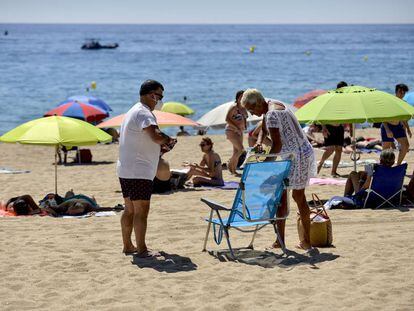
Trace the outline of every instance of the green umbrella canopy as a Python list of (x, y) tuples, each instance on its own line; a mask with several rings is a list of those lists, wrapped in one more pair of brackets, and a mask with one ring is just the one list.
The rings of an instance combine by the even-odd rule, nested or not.
[(57, 151), (59, 146), (63, 146), (67, 147), (78, 146), (93, 145), (99, 142), (110, 142), (112, 137), (100, 129), (86, 122), (72, 118), (60, 116), (51, 116), (33, 120), (19, 126), (0, 137), (0, 142), (11, 143), (32, 144), (34, 145), (55, 146), (55, 193), (57, 193)]
[(77, 146), (93, 145), (99, 142), (107, 143), (111, 141), (112, 137), (100, 129), (86, 122), (72, 118), (60, 116), (51, 116), (49, 117), (41, 118), (30, 121), (19, 126), (0, 137), (0, 142), (55, 146), (64, 146), (68, 147)]
[(173, 113), (184, 116), (194, 114), (194, 110), (190, 108), (186, 105), (178, 102), (168, 102), (164, 103), (162, 108), (161, 111), (166, 112)]
[(382, 122), (396, 120), (410, 120), (414, 113), (414, 108), (404, 101), (393, 95), (372, 88), (368, 88), (360, 86), (350, 86), (330, 91), (328, 93), (321, 95), (314, 99), (298, 110), (295, 114), (300, 123), (336, 124), (347, 123)]

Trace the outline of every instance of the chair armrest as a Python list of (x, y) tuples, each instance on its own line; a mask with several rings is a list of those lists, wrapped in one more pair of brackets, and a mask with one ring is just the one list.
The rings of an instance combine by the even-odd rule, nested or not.
[(211, 209), (216, 210), (221, 210), (230, 211), (232, 210), (228, 208), (218, 203), (217, 203), (205, 198), (201, 198), (200, 200), (208, 205)]

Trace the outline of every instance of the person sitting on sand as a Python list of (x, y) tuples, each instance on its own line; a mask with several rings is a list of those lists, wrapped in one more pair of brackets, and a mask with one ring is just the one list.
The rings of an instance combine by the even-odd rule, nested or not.
[[(344, 196), (351, 196), (359, 192), (360, 190), (369, 188), (373, 174), (374, 165), (366, 165), (365, 171), (353, 171), (350, 173), (346, 183), (344, 192)], [(381, 152), (380, 157), (380, 165), (391, 167), (395, 164), (395, 156), (394, 152), (390, 149), (386, 149)]]
[(161, 152), (158, 164), (156, 175), (153, 181), (153, 193), (163, 193), (168, 192), (172, 190), (171, 183), (171, 175), (169, 162), (162, 158), (163, 153)]
[[(248, 134), (248, 144), (251, 148), (255, 146), (256, 146), (258, 140), (260, 135), (263, 135), (262, 126), (262, 121), (259, 121), (256, 126), (256, 127), (249, 131)], [(265, 138), (261, 139), (262, 143), (263, 144), (267, 146), (271, 146), (272, 143), (269, 137), (263, 137)]]
[(317, 148), (323, 147), (325, 145), (324, 144), (323, 140), (317, 137), (316, 137), (315, 133), (321, 132), (321, 127), (315, 124), (312, 124), (303, 128), (303, 132), (304, 132), (308, 140), (312, 146), (312, 147)]
[(199, 145), (201, 149), (204, 154), (200, 164), (184, 162), (184, 166), (191, 168), (187, 174), (187, 180), (191, 178), (194, 186), (223, 186), (224, 184), (222, 173), (221, 157), (213, 150), (213, 144), (212, 140), (208, 137), (204, 137)]
[(181, 131), (177, 132), (176, 136), (190, 136), (190, 133), (186, 131), (185, 132), (184, 126), (180, 126), (179, 128), (180, 130)]

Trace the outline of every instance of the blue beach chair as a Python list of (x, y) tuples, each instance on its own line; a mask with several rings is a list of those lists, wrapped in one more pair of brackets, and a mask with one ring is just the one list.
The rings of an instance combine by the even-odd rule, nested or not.
[[(222, 205), (202, 197), (201, 201), (207, 204), (211, 209), (209, 218), (207, 219), (208, 225), (204, 243), (203, 251), (206, 251), (207, 241), (211, 226), (213, 224), (214, 239), (218, 246), (221, 242), (224, 233), (230, 251), (231, 257), (235, 260), (235, 256), (230, 242), (229, 229), (233, 228), (239, 231), (253, 233), (253, 237), (247, 249), (253, 249), (253, 243), (257, 232), (266, 226), (272, 224), (283, 251), (286, 251), (284, 243), (281, 239), (275, 221), (287, 218), (289, 211), (289, 205), (287, 214), (279, 218), (277, 216), (277, 211), (281, 203), (282, 195), (288, 184), (288, 177), (291, 166), (293, 155), (289, 155), (289, 158), (285, 160), (258, 162), (259, 159), (270, 158), (274, 158), (279, 155), (273, 154), (267, 155), (255, 155), (256, 162), (246, 162), (244, 168), (239, 187), (235, 196), (232, 208), (228, 208)], [(228, 217), (222, 217), (222, 212), (228, 212)], [(212, 217), (216, 212), (217, 218)]]
[(386, 204), (395, 207), (401, 205), (404, 178), (406, 173), (407, 163), (406, 163), (393, 167), (388, 167), (381, 165), (374, 165), (374, 171), (369, 188), (365, 190), (366, 196), (363, 204), (363, 208), (369, 207), (378, 208)]

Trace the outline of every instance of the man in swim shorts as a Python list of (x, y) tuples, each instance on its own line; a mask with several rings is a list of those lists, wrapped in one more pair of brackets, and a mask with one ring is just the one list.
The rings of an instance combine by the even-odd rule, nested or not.
[[(119, 158), (117, 164), (117, 173), (120, 183), (122, 192), (125, 202), (125, 209), (121, 219), (121, 225), (123, 241), (123, 251), (126, 255), (135, 253), (139, 257), (149, 257), (158, 255), (147, 248), (145, 239), (147, 228), (147, 221), (150, 205), (150, 201), (153, 189), (153, 181), (156, 174), (161, 146), (167, 151), (171, 150), (176, 142), (176, 140), (161, 132), (158, 126), (156, 118), (152, 111), (155, 109), (156, 105), (161, 105), (163, 96), (164, 87), (159, 82), (152, 80), (147, 80), (141, 85), (140, 92), (140, 101), (131, 108), (126, 114), (120, 130), (119, 147)], [(133, 245), (131, 238), (132, 231), (135, 231), (136, 246)]]

